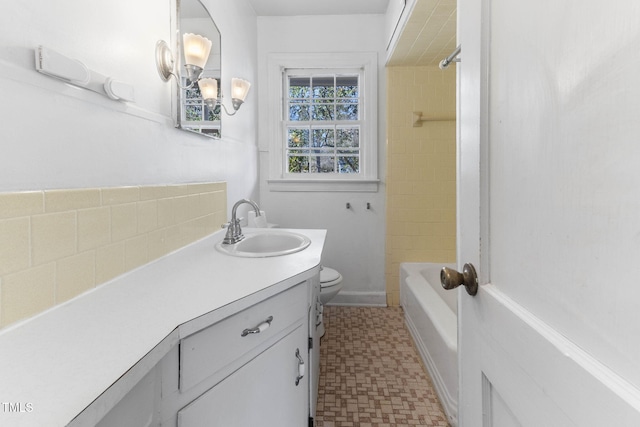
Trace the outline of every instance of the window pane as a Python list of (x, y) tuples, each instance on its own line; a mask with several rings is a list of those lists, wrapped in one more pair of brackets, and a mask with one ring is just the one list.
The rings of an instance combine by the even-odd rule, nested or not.
[(289, 173), (304, 173), (309, 172), (309, 160), (308, 156), (289, 156), (288, 160), (289, 166), (288, 164), (288, 169)]
[(313, 147), (335, 147), (335, 141), (334, 128), (328, 129), (313, 129)]
[(359, 173), (359, 156), (338, 156), (338, 173)]
[(334, 120), (334, 104), (315, 104), (313, 108), (313, 120)]
[(335, 156), (310, 155), (310, 164), (309, 168), (310, 172), (315, 173), (331, 173), (335, 172)]
[(201, 105), (186, 105), (185, 108), (185, 116), (187, 121), (202, 121), (202, 111), (203, 109)]
[(310, 108), (310, 105), (305, 103), (306, 104), (297, 103), (293, 100), (290, 105), (289, 112), (289, 120), (294, 121), (308, 121), (310, 118), (309, 112)]
[(186, 99), (197, 99), (201, 98), (199, 87), (196, 85), (192, 86), (194, 87), (185, 90), (185, 95)]
[(358, 120), (358, 111), (359, 111), (357, 103), (339, 103), (336, 107), (336, 120)]
[(289, 98), (310, 98), (310, 78), (306, 77), (289, 77)]
[(214, 107), (214, 109), (210, 109), (205, 103), (204, 109), (204, 113), (207, 121), (219, 121), (220, 119), (220, 106), (219, 104)]
[(312, 77), (313, 91), (313, 97), (316, 98), (331, 99), (335, 97), (335, 85), (333, 76), (326, 77)]
[(299, 147), (309, 147), (309, 129), (304, 129), (288, 128), (288, 147), (296, 148)]
[(359, 147), (359, 129), (355, 128), (348, 128), (344, 129), (337, 129), (337, 147), (341, 147), (355, 148)]
[(343, 98), (349, 98), (356, 99), (359, 97), (359, 93), (358, 76), (338, 76), (336, 79), (336, 97)]

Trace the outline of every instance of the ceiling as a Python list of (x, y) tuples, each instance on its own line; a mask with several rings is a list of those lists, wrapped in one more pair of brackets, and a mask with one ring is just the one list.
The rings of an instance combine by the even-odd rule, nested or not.
[(438, 65), (440, 61), (451, 54), (457, 46), (456, 37), (456, 0), (416, 0), (410, 16), (403, 28), (387, 65), (391, 66), (406, 65), (424, 66), (429, 65)]
[(403, 27), (387, 64), (391, 66), (413, 66), (436, 65), (456, 48), (456, 6), (457, 0), (416, 0), (412, 2), (408, 0), (248, 0), (258, 16), (338, 15), (359, 14), (385, 14), (390, 1), (398, 1), (413, 4), (413, 8), (410, 16)]

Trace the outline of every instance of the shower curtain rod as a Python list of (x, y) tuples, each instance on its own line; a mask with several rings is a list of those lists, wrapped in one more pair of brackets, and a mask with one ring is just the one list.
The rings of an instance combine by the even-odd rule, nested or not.
[(443, 70), (447, 68), (450, 64), (452, 62), (460, 62), (460, 58), (456, 57), (460, 54), (461, 50), (461, 45), (458, 45), (454, 51), (447, 57), (440, 62), (439, 64), (439, 68)]

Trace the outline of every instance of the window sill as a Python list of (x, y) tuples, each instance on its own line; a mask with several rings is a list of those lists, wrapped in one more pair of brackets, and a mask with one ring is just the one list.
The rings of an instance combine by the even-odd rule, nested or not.
[(368, 192), (377, 192), (380, 180), (376, 179), (352, 180), (322, 179), (269, 179), (268, 182), (269, 191), (276, 192)]

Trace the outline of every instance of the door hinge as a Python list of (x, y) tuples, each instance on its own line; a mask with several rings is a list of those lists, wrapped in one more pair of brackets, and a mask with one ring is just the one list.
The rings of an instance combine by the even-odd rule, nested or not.
[(309, 350), (313, 349), (313, 339), (314, 338), (310, 337), (308, 339), (308, 348)]

